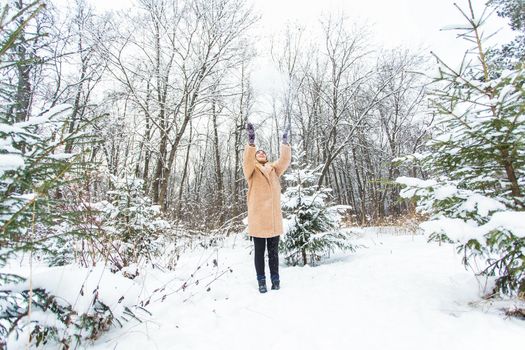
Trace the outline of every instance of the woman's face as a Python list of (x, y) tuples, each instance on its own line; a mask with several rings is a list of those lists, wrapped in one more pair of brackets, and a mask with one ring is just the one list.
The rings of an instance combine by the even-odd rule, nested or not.
[(258, 161), (267, 161), (266, 153), (264, 151), (260, 150), (258, 151), (257, 151), (255, 156)]

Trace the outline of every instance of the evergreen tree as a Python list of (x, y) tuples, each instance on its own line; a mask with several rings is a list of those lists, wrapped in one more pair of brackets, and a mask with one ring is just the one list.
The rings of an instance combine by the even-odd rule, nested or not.
[(496, 277), (495, 291), (510, 295), (525, 293), (525, 200), (523, 190), (525, 179), (525, 67), (521, 64), (514, 69), (497, 72), (487, 61), (488, 50), (484, 47), (482, 30), (486, 17), (476, 18), (471, 5), (467, 13), (458, 7), (468, 22), (468, 27), (461, 28), (461, 37), (475, 44), (465, 57), (461, 66), (455, 69), (438, 58), (439, 71), (430, 100), (437, 118), (436, 133), (428, 145), (429, 149), (426, 153), (406, 157), (418, 162), (431, 178), (425, 180), (403, 177), (396, 180), (407, 187), (402, 190), (402, 197), (416, 197), (419, 211), (429, 214), (430, 220), (421, 225), (432, 239), (447, 239), (458, 243), (458, 250), (464, 254), (464, 263), (473, 267), (472, 261), (481, 259), (484, 263), (479, 274)]
[(331, 189), (316, 186), (320, 175), (319, 167), (312, 169), (304, 164), (300, 164), (290, 173), (285, 175), (285, 179), (291, 183), (283, 195), (283, 208), (285, 212), (288, 225), (288, 230), (281, 241), (280, 250), (285, 254), (285, 258), (288, 264), (295, 265), (301, 263), (306, 266), (309, 257), (312, 264), (321, 259), (321, 253), (326, 253), (332, 251), (336, 248), (354, 250), (354, 246), (350, 243), (348, 234), (340, 230), (341, 216), (339, 212), (349, 207), (340, 205), (329, 206), (329, 202)]
[[(83, 161), (84, 151), (93, 145), (94, 139), (87, 130), (91, 122), (85, 121), (69, 133), (68, 118), (72, 107), (65, 105), (58, 105), (33, 114), (27, 104), (29, 88), (20, 93), (17, 84), (12, 85), (10, 79), (4, 79), (0, 86), (0, 267), (5, 267), (7, 261), (23, 252), (29, 252), (30, 262), (36, 254), (57, 257), (63, 253), (57, 249), (56, 239), (60, 237), (64, 241), (73, 240), (79, 232), (67, 230), (53, 230), (67, 222), (73, 227), (79, 215), (78, 211), (63, 210), (67, 207), (62, 190), (74, 183), (78, 183), (92, 167)], [(0, 275), (0, 348), (5, 348), (7, 336), (17, 337), (21, 333), (29, 334), (29, 344), (38, 346), (46, 343), (49, 338), (53, 338), (67, 348), (75, 340), (92, 337), (107, 329), (114, 319), (111, 310), (94, 296), (89, 310), (84, 314), (80, 314), (69, 305), (41, 287), (32, 287), (31, 278), (3, 271)], [(39, 36), (31, 37), (24, 32), (26, 25), (46, 7), (37, 1), (21, 9), (4, 6), (0, 18), (0, 76), (5, 77), (4, 72), (14, 66), (20, 66), (20, 70), (25, 71), (31, 62), (20, 61), (20, 56), (6, 54), (17, 42), (22, 34), (26, 34), (23, 40), (36, 41)], [(70, 153), (63, 151), (67, 143), (74, 145)], [(44, 316), (47, 312), (55, 322), (48, 322)], [(41, 316), (31, 319), (32, 314)]]
[[(97, 219), (99, 226), (103, 231), (104, 240), (110, 241), (112, 246), (116, 249), (117, 254), (112, 254), (108, 257), (112, 264), (112, 270), (119, 270), (133, 263), (137, 263), (142, 258), (150, 261), (152, 257), (158, 255), (162, 244), (163, 232), (170, 227), (170, 223), (163, 219), (159, 205), (154, 205), (144, 190), (144, 181), (131, 175), (120, 177), (109, 175), (112, 190), (107, 192), (108, 199), (90, 205), (99, 215)], [(93, 235), (101, 235), (101, 232), (93, 232)]]
[(491, 63), (500, 68), (507, 68), (512, 69), (517, 63), (525, 61), (525, 1), (521, 0), (490, 0), (488, 4), (496, 9), (498, 15), (509, 20), (510, 28), (516, 33), (516, 37), (510, 42), (505, 44), (500, 48), (493, 50), (489, 55)]
[[(92, 146), (96, 139), (86, 131), (92, 121), (85, 121), (75, 130), (68, 132), (66, 126), (71, 109), (70, 105), (57, 105), (35, 114), (31, 113), (20, 120), (17, 115), (18, 111), (11, 106), (19, 104), (18, 97), (8, 80), (2, 83), (2, 96), (0, 107), (0, 226), (0, 263), (4, 263), (10, 255), (19, 251), (48, 251), (48, 236), (57, 236), (57, 232), (46, 232), (39, 228), (52, 226), (58, 223), (74, 220), (77, 213), (59, 209), (65, 207), (61, 189), (80, 181), (86, 172), (93, 168), (82, 160), (87, 147)], [(12, 56), (6, 54), (22, 32), (24, 28), (45, 6), (36, 2), (13, 15), (11, 8), (7, 7), (0, 23), (0, 73), (11, 66), (21, 64), (17, 61), (12, 61)], [(64, 145), (70, 142), (76, 146), (74, 152), (64, 152)]]
[(522, 0), (489, 0), (488, 5), (495, 7), (499, 16), (510, 19), (510, 25), (511, 29), (520, 31), (525, 34), (525, 2)]

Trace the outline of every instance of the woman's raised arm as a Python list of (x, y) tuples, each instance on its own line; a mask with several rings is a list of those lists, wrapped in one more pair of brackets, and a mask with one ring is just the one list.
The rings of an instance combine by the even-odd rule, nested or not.
[(243, 158), (243, 170), (244, 176), (248, 179), (250, 178), (255, 168), (255, 157), (256, 149), (255, 145), (251, 144), (247, 144), (244, 149)]
[(245, 146), (243, 157), (243, 172), (247, 180), (250, 178), (255, 168), (255, 158), (256, 148), (254, 144), (255, 136), (255, 132), (254, 128), (252, 124), (248, 122), (246, 127), (248, 138), (249, 144)]
[(291, 147), (288, 143), (288, 136), (289, 128), (283, 133), (282, 143), (280, 147), (280, 155), (279, 159), (275, 162), (273, 164), (274, 167), (278, 176), (280, 176), (286, 171), (290, 164), (291, 160)]

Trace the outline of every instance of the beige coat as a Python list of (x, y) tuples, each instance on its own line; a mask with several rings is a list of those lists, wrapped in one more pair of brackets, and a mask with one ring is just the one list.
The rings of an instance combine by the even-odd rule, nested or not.
[(291, 157), (291, 146), (286, 144), (281, 144), (280, 149), (280, 158), (276, 161), (272, 163), (268, 162), (263, 165), (258, 162), (255, 157), (256, 150), (255, 146), (246, 145), (244, 150), (243, 165), (243, 171), (248, 183), (247, 203), (248, 209), (248, 235), (255, 237), (268, 238), (283, 234), (283, 224), (281, 208), (281, 194), (280, 177), (290, 165)]

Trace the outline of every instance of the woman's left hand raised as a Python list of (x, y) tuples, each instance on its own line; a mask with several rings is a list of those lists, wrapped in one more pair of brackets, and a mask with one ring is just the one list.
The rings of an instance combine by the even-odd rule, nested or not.
[(283, 134), (282, 139), (282, 143), (287, 144), (288, 144), (289, 131), (289, 127), (288, 126)]

